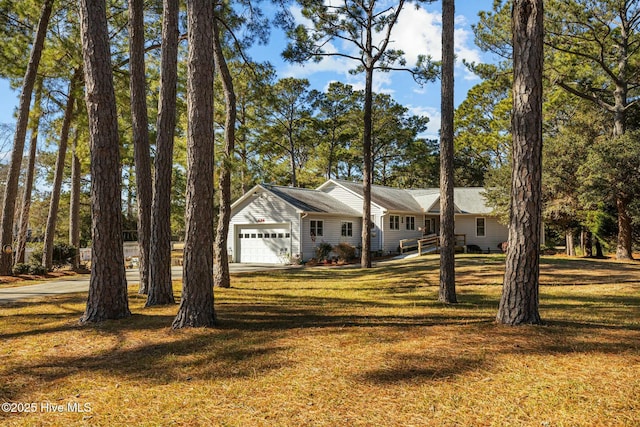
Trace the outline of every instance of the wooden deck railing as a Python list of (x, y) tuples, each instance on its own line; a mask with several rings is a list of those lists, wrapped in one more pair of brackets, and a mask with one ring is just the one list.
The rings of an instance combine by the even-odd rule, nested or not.
[[(438, 235), (433, 234), (417, 240), (418, 246), (418, 254), (422, 255), (426, 252), (430, 253), (439, 251), (440, 245), (440, 239)], [(455, 247), (462, 247), (464, 252), (466, 252), (466, 234), (455, 234)]]

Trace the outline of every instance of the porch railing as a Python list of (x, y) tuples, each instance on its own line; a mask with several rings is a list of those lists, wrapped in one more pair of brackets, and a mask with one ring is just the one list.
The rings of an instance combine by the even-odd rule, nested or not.
[[(432, 234), (418, 240), (418, 254), (422, 255), (426, 253), (431, 253), (438, 252), (440, 247), (440, 238), (437, 234)], [(466, 252), (466, 234), (455, 234), (455, 246), (463, 248), (463, 252)]]

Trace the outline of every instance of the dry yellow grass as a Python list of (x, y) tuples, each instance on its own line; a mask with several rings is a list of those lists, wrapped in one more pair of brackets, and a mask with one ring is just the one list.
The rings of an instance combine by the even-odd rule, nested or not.
[[(493, 323), (499, 298), (503, 256), (462, 256), (458, 258), (459, 305), (447, 306), (436, 303), (438, 268), (437, 257), (398, 262), (374, 270), (317, 268), (233, 276), (231, 289), (216, 289), (217, 328), (174, 331), (169, 328), (178, 306), (144, 309), (144, 299), (131, 290), (132, 318), (83, 327), (76, 324), (84, 308), (84, 296), (72, 295), (0, 307), (0, 402), (37, 403), (36, 413), (0, 413), (0, 425), (47, 425), (330, 426), (640, 426), (640, 264), (549, 258), (543, 259), (541, 311), (546, 326), (506, 327)], [(86, 412), (52, 413), (53, 404)]]

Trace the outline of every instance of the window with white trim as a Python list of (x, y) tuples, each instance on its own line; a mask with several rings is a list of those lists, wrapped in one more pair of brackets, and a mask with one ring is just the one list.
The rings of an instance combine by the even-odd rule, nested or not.
[(346, 222), (346, 221), (341, 223), (341, 236), (344, 237), (352, 237), (353, 235), (353, 223), (351, 222)]
[(477, 218), (476, 219), (476, 237), (485, 237), (486, 235), (486, 225), (485, 218), (479, 217)]
[(399, 230), (400, 228), (400, 216), (396, 215), (390, 215), (389, 220), (390, 220), (390, 224), (389, 229), (392, 230)]
[(415, 217), (413, 216), (407, 216), (405, 219), (406, 230), (415, 230)]
[(319, 237), (323, 236), (323, 221), (321, 220), (311, 220), (310, 223), (310, 235), (313, 236)]

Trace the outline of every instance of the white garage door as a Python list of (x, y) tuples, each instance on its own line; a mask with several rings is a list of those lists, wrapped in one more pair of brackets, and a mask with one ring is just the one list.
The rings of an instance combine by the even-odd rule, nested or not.
[(281, 264), (288, 262), (291, 245), (291, 237), (288, 225), (270, 224), (260, 225), (242, 226), (237, 228), (237, 239), (239, 250), (241, 263), (258, 263)]

